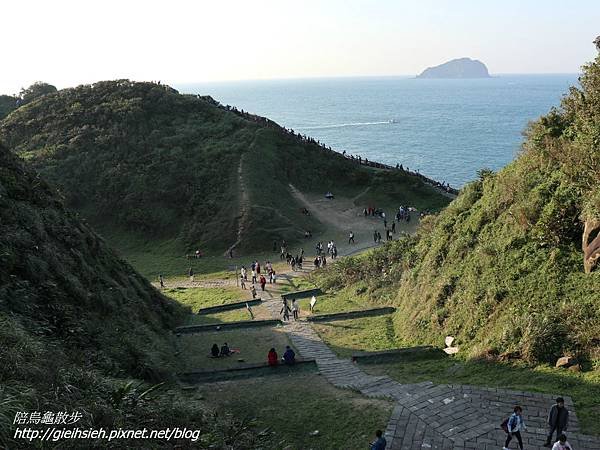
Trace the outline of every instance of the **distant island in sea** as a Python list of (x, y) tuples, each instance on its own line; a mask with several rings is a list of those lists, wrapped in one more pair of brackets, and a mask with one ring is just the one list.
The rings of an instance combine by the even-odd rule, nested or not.
[(428, 68), (416, 77), (419, 78), (439, 78), (448, 79), (471, 78), (489, 78), (490, 76), (487, 67), (481, 61), (469, 59), (465, 57), (449, 61), (440, 65)]

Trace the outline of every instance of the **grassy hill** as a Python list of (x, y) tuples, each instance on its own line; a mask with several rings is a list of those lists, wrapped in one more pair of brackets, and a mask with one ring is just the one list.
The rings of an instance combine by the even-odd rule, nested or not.
[[(147, 281), (111, 251), (102, 239), (64, 207), (52, 188), (4, 147), (0, 145), (0, 343), (0, 448), (29, 448), (40, 446), (39, 442), (13, 438), (15, 412), (52, 411), (78, 412), (83, 416), (77, 424), (82, 428), (193, 427), (208, 435), (205, 442), (219, 445), (221, 437), (236, 430), (244, 435), (249, 433), (222, 419), (211, 418), (196, 404), (188, 403), (179, 391), (145, 392), (157, 383), (169, 380), (176, 367), (171, 329), (182, 321), (186, 310), (151, 287)], [(85, 440), (86, 448), (107, 448), (106, 440)], [(61, 448), (81, 448), (85, 441), (61, 441)], [(112, 442), (111, 448), (135, 448), (131, 441)], [(143, 444), (148, 448), (162, 445), (157, 441)]]
[[(597, 368), (600, 358), (600, 275), (597, 271), (587, 274), (584, 270), (582, 244), (584, 222), (595, 223), (600, 217), (600, 59), (584, 67), (580, 88), (572, 88), (564, 98), (560, 109), (554, 109), (528, 127), (522, 152), (516, 160), (497, 173), (482, 169), (479, 179), (464, 188), (457, 199), (438, 215), (423, 222), (417, 236), (396, 242), (363, 256), (339, 262), (318, 280), (326, 288), (347, 288), (350, 280), (356, 291), (374, 298), (391, 299), (398, 307), (394, 322), (396, 334), (406, 343), (428, 343), (442, 345), (445, 335), (453, 335), (462, 351), (473, 356), (498, 357), (553, 362), (565, 353), (580, 356)], [(596, 238), (593, 232), (585, 244)]]
[(49, 182), (58, 187), (68, 206), (77, 211), (120, 250), (125, 242), (135, 243), (145, 252), (149, 246), (165, 248), (164, 252), (179, 255), (197, 248), (222, 253), (236, 242), (241, 251), (270, 249), (274, 240), (291, 242), (302, 239), (305, 228), (317, 233), (324, 226), (301, 213), (301, 204), (293, 197), (290, 184), (301, 191), (323, 194), (327, 189), (352, 198), (370, 188), (360, 201), (395, 204), (407, 203), (422, 209), (439, 210), (449, 201), (416, 176), (400, 171), (378, 170), (358, 164), (309, 140), (290, 133), (269, 120), (223, 107), (209, 97), (182, 95), (167, 86), (119, 80), (96, 83), (45, 95), (16, 110), (0, 124), (0, 138), (41, 173)]

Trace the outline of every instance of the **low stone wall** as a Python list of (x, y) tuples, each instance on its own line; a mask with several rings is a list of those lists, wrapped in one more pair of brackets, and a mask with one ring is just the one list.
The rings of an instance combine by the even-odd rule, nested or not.
[(318, 295), (322, 294), (322, 290), (319, 288), (314, 288), (316, 289), (312, 289), (306, 290), (293, 292), (282, 294), (282, 298), (285, 299), (289, 300), (307, 298), (311, 297), (314, 295)]
[(256, 320), (232, 322), (201, 325), (191, 325), (178, 327), (173, 331), (177, 334), (194, 333), (201, 332), (220, 331), (228, 329), (244, 328), (248, 328), (266, 326), (274, 326), (279, 325), (283, 322), (273, 319), (271, 320)]
[(357, 352), (352, 354), (352, 360), (355, 361), (367, 363), (374, 363), (383, 361), (409, 359), (411, 360), (420, 359), (434, 359), (448, 357), (441, 348), (430, 346), (416, 346), (383, 351), (367, 352)]
[(365, 310), (350, 311), (338, 313), (328, 314), (321, 314), (317, 315), (309, 316), (306, 320), (314, 322), (321, 321), (330, 321), (341, 320), (364, 317), (383, 315), (389, 314), (395, 312), (397, 308), (391, 307), (380, 307), (382, 308), (377, 308)]
[(267, 362), (255, 363), (242, 363), (238, 366), (225, 369), (204, 369), (181, 373), (177, 375), (178, 379), (182, 382), (189, 383), (196, 383), (218, 381), (235, 378), (247, 378), (267, 375), (272, 374), (286, 374), (290, 372), (317, 370), (316, 360), (313, 358), (297, 358), (295, 365), (288, 365), (280, 363), (277, 367), (270, 367)]
[(218, 312), (233, 310), (243, 308), (245, 308), (247, 304), (251, 306), (259, 304), (262, 302), (261, 297), (256, 299), (251, 299), (243, 301), (204, 308), (199, 309), (197, 313), (199, 315), (203, 315)]

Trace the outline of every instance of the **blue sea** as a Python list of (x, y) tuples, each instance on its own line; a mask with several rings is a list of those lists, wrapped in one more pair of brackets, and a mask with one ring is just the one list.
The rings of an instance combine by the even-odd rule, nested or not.
[(398, 163), (440, 181), (449, 182), (451, 186), (460, 187), (476, 177), (477, 170), (484, 167), (498, 170), (515, 158), (519, 151), (526, 125), (559, 103), (569, 86), (577, 84), (577, 74), (565, 75), (507, 75), (484, 79), (446, 80), (430, 80), (405, 77), (365, 78), (342, 78), (183, 84), (174, 86), (181, 92), (210, 95), (216, 100), (271, 119), (284, 126), (314, 137), (335, 150), (394, 165)]

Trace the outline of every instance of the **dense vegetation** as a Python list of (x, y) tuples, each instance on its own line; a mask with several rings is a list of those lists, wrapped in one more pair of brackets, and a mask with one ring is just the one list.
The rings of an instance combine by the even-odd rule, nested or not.
[[(169, 381), (176, 364), (170, 330), (182, 320), (185, 310), (156, 291), (126, 263), (115, 256), (102, 239), (66, 210), (51, 188), (36, 173), (24, 168), (21, 162), (5, 148), (0, 147), (0, 448), (31, 448), (34, 444), (26, 440), (13, 440), (15, 412), (77, 411), (84, 415), (77, 425), (81, 427), (134, 428), (138, 427), (161, 428), (176, 426), (201, 429), (205, 444), (223, 445), (228, 436), (236, 436), (237, 442), (255, 442), (254, 437), (230, 419), (212, 417), (196, 404), (187, 403), (178, 390), (145, 393), (149, 387), (161, 381)], [(81, 448), (82, 441), (61, 441), (61, 448)], [(106, 441), (85, 441), (87, 448), (106, 448)], [(114, 448), (134, 448), (132, 441), (112, 442)], [(161, 446), (159, 442), (146, 442), (144, 446)]]
[(273, 239), (293, 241), (300, 238), (309, 226), (316, 231), (290, 192), (289, 183), (304, 191), (323, 192), (329, 189), (354, 195), (369, 186), (377, 194), (391, 198), (398, 192), (414, 192), (418, 208), (439, 209), (448, 201), (416, 177), (402, 172), (378, 171), (357, 165), (338, 154), (290, 133), (268, 120), (224, 108), (210, 98), (179, 94), (168, 86), (120, 80), (87, 85), (48, 94), (18, 109), (0, 124), (0, 138), (42, 173), (47, 180), (59, 188), (69, 207), (78, 211), (107, 237), (143, 238), (155, 242), (176, 240), (182, 249), (211, 248), (224, 250), (237, 241), (240, 225), (242, 229), (242, 247), (270, 248)]
[(572, 87), (559, 109), (554, 109), (528, 127), (522, 153), (516, 160), (498, 173), (482, 169), (479, 179), (465, 187), (458, 198), (440, 214), (423, 222), (417, 236), (398, 241), (360, 257), (344, 260), (329, 269), (318, 281), (328, 288), (347, 287), (350, 281), (359, 293), (366, 292), (375, 297), (392, 298), (398, 309), (394, 320), (396, 333), (405, 343), (431, 343), (442, 346), (444, 336), (453, 334), (462, 350), (474, 355), (552, 362), (564, 354), (576, 355), (597, 365), (600, 358), (600, 276), (598, 272), (584, 274), (582, 247), (582, 220), (600, 219), (600, 59), (584, 67), (579, 88)]

